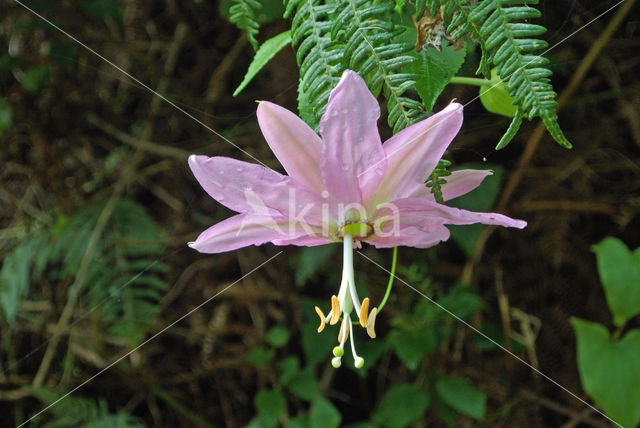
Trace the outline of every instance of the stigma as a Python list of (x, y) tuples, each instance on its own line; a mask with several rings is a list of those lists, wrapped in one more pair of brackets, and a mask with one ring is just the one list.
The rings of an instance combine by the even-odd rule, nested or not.
[(354, 277), (353, 260), (353, 239), (351, 234), (345, 234), (343, 238), (344, 242), (342, 278), (338, 295), (331, 296), (331, 309), (326, 317), (319, 307), (314, 307), (320, 319), (320, 324), (317, 331), (321, 333), (327, 324), (336, 325), (342, 317), (338, 333), (338, 345), (333, 348), (334, 357), (331, 362), (334, 368), (341, 367), (341, 359), (344, 354), (344, 348), (349, 337), (355, 367), (361, 369), (364, 365), (364, 359), (356, 353), (353, 326), (354, 322), (351, 318), (351, 313), (355, 309), (357, 313), (357, 321), (361, 327), (365, 328), (371, 338), (376, 338), (375, 327), (375, 322), (377, 314), (377, 307), (372, 308), (369, 312), (370, 300), (367, 296), (361, 303), (357, 294)]

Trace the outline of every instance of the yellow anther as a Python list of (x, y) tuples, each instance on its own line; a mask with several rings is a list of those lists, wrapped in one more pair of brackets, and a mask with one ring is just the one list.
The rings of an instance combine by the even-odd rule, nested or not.
[[(343, 318), (343, 321), (340, 327), (338, 335), (338, 341), (340, 344), (344, 343), (348, 339), (349, 333), (349, 329), (348, 329), (346, 324), (347, 322), (346, 318)], [(343, 333), (347, 335), (343, 338)]]
[(376, 334), (374, 329), (375, 325), (375, 322), (377, 314), (377, 307), (374, 307), (371, 311), (368, 318), (367, 330), (367, 334), (372, 338), (376, 338)]
[(320, 318), (320, 325), (317, 330), (318, 333), (322, 332), (325, 326), (325, 317), (323, 313), (319, 307), (317, 306), (315, 306), (315, 310), (318, 315)]
[(360, 324), (363, 328), (367, 328), (368, 314), (370, 300), (367, 296), (363, 301), (360, 308), (359, 316), (359, 320)]
[(331, 298), (331, 305), (332, 307), (331, 318), (329, 322), (332, 325), (334, 325), (339, 321), (340, 317), (340, 304), (338, 299), (334, 294)]

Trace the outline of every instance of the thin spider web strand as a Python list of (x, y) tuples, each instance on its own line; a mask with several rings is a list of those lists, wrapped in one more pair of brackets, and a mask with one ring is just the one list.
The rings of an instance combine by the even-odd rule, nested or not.
[(127, 357), (141, 348), (159, 336), (172, 327), (197, 311), (220, 295), (270, 262), (283, 253), (283, 250), (279, 252), (252, 269), (241, 277), (224, 288), (173, 322), (168, 325), (146, 340), (108, 365), (92, 376), (53, 402), (42, 409), (16, 427), (20, 428), (51, 408), (64, 399), (76, 391), (92, 381)]
[(621, 428), (625, 428), (623, 426), (592, 405), (587, 402), (555, 380), (538, 369), (501, 345), (493, 339), (470, 324), (431, 298), (396, 275), (392, 274), (390, 271), (359, 251), (358, 254), (387, 273), (412, 290), (420, 295), (458, 321), (498, 347), (506, 353), (520, 362), (579, 401)]

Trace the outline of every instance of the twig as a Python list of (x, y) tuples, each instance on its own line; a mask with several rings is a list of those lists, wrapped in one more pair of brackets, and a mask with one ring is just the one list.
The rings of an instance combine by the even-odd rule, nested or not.
[(574, 410), (564, 406), (556, 402), (540, 396), (531, 391), (523, 389), (518, 392), (522, 397), (545, 407), (555, 412), (569, 417), (578, 422), (582, 422), (598, 428), (610, 428), (609, 424), (593, 418), (587, 415), (582, 414)]
[(141, 150), (167, 157), (175, 158), (181, 161), (186, 160), (190, 153), (187, 151), (177, 148), (158, 144), (153, 142), (138, 138), (120, 130), (116, 127), (101, 119), (93, 113), (89, 113), (87, 116), (87, 121), (91, 124), (99, 128), (108, 134), (122, 142)]

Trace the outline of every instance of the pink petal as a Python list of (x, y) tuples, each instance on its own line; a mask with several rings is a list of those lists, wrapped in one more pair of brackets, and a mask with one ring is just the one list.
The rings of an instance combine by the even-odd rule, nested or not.
[(214, 225), (201, 233), (194, 242), (189, 243), (189, 246), (203, 253), (219, 253), (233, 250), (251, 245), (260, 245), (267, 242), (278, 240), (293, 240), (309, 233), (298, 225), (292, 225), (287, 218), (276, 218), (269, 216), (261, 216), (244, 213), (233, 216)]
[(257, 115), (258, 121), (263, 134), (271, 149), (290, 177), (314, 190), (319, 194), (324, 190), (320, 169), (320, 162), (322, 142), (313, 130), (301, 119), (293, 113), (286, 109), (270, 102), (263, 101), (258, 104)]
[(385, 168), (385, 159), (377, 126), (377, 121), (380, 115), (379, 105), (361, 78), (354, 71), (346, 70), (339, 83), (331, 92), (326, 110), (320, 122), (320, 131), (323, 141), (321, 164), (323, 179), (331, 200), (344, 203), (362, 203), (362, 190), (378, 187), (374, 176), (382, 176)]
[(290, 239), (278, 239), (271, 241), (276, 245), (283, 245), (305, 246), (309, 247), (329, 244), (335, 242), (330, 240), (319, 235), (306, 235), (298, 238)]
[(196, 178), (208, 194), (220, 203), (233, 210), (242, 213), (249, 212), (253, 214), (277, 216), (294, 217), (301, 213), (305, 215), (300, 219), (312, 224), (321, 224), (322, 218), (320, 196), (291, 178), (257, 164), (249, 163), (226, 157), (212, 157), (191, 155), (188, 160), (189, 165)]
[[(447, 182), (441, 186), (443, 198), (446, 201), (456, 198), (473, 190), (481, 184), (485, 177), (494, 173), (489, 170), (480, 170), (466, 169), (452, 172), (450, 176), (445, 177)], [(414, 198), (427, 198), (434, 201), (434, 197), (430, 189), (423, 185), (414, 191), (409, 197)]]
[(435, 227), (424, 230), (417, 227), (409, 226), (400, 230), (401, 233), (397, 235), (390, 234), (389, 236), (376, 236), (366, 241), (378, 248), (389, 248), (399, 246), (406, 246), (418, 248), (428, 248), (436, 245), (441, 242), (449, 239), (450, 233), (448, 229), (442, 225), (436, 225)]
[(447, 148), (461, 127), (463, 115), (463, 108), (460, 104), (452, 103), (440, 112), (403, 130), (386, 141), (383, 146), (388, 161), (386, 173), (375, 198), (376, 202), (387, 202), (395, 199), (407, 197), (424, 185), (426, 179), (433, 170)]
[(495, 213), (488, 213), (474, 212), (446, 206), (423, 198), (404, 198), (389, 203), (394, 206), (400, 214), (401, 227), (438, 224), (464, 225), (478, 223), (508, 227), (513, 227), (521, 229), (527, 226), (526, 221), (513, 219), (503, 215)]

